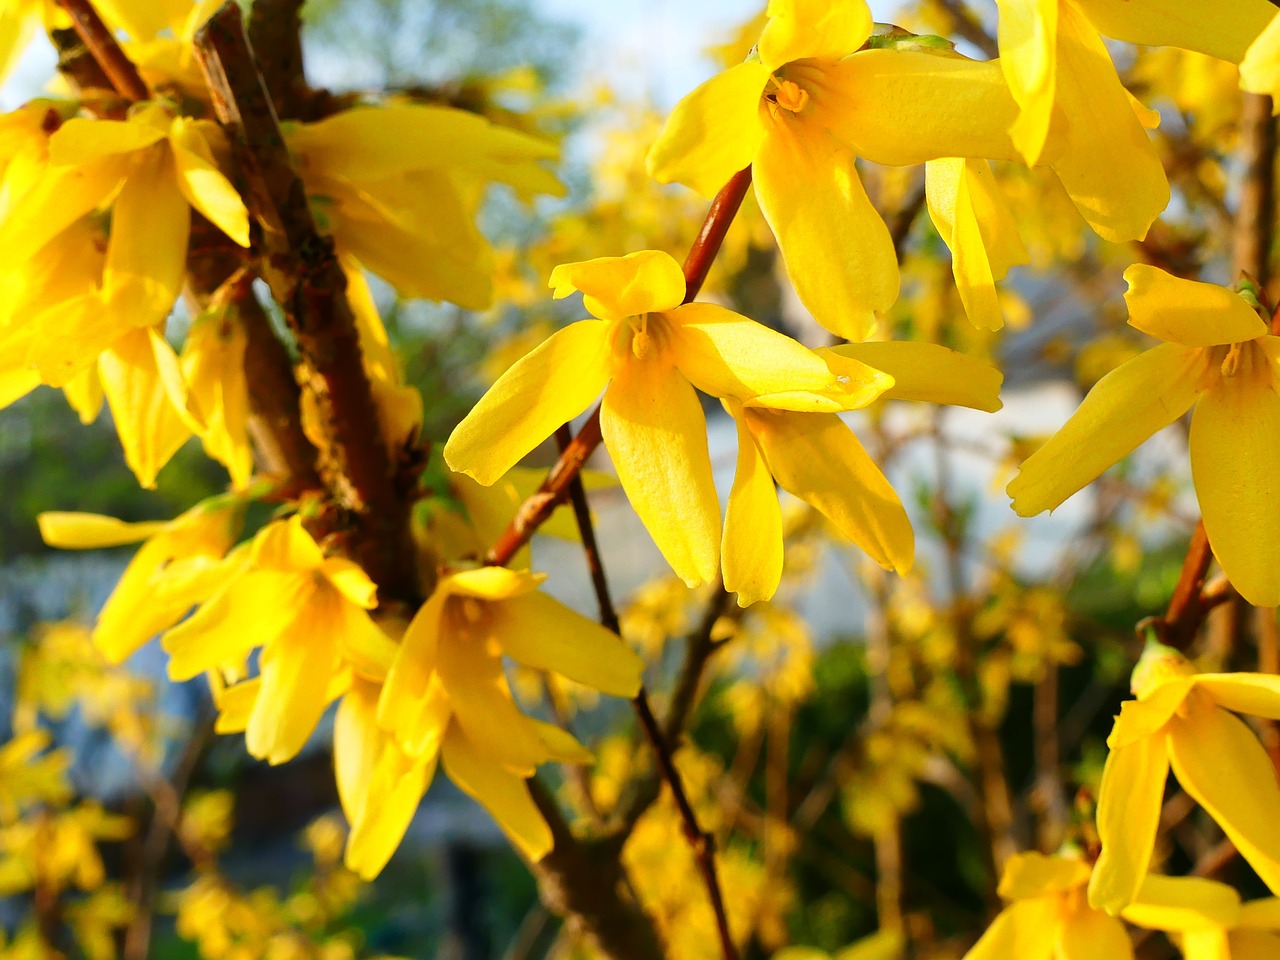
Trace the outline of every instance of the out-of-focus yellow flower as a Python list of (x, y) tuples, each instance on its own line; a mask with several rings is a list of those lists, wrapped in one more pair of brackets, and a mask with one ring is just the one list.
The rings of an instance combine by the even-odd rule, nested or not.
[[(965, 960), (1050, 960), (1072, 957), (1124, 960), (1135, 956), (1129, 937), (1121, 921), (1089, 906), (1085, 894), (1092, 868), (1072, 854), (1048, 856), (1033, 852), (1013, 856), (1006, 865), (997, 893), (1004, 899), (1012, 901), (965, 956)], [(1234, 890), (1223, 883), (1194, 877), (1168, 877), (1147, 875), (1134, 902), (1123, 914), (1124, 919), (1141, 926), (1175, 932), (1208, 930), (1217, 925), (1233, 925), (1240, 917), (1240, 899)]]
[(1233, 711), (1280, 720), (1280, 677), (1266, 674), (1197, 674), (1181, 653), (1158, 644), (1149, 644), (1133, 673), (1131, 687), (1137, 699), (1125, 702), (1107, 743), (1110, 748), (1101, 783), (1096, 825), (1103, 848), (1088, 889), (1090, 904), (1116, 914), (1135, 898), (1150, 865), (1167, 773), (1171, 767), (1183, 789), (1211, 814), (1240, 852), (1273, 891), (1280, 890), (1280, 842), (1273, 825), (1280, 820), (1280, 792), (1270, 760), (1253, 731)]
[(399, 843), (439, 761), (453, 782), (485, 807), (525, 856), (537, 861), (552, 848), (552, 835), (523, 783), (539, 764), (552, 760), (584, 763), (591, 755), (565, 731), (525, 716), (514, 703), (501, 665), (504, 655), (530, 668), (554, 672), (605, 693), (631, 698), (639, 690), (642, 661), (619, 637), (537, 591), (541, 576), (488, 566), (445, 576), (405, 631), (379, 691), (377, 680), (357, 679), (340, 706), (335, 729), (335, 764), (340, 795), (352, 828), (345, 862), (366, 879), (378, 874)]
[(1127, 361), (1099, 381), (1065, 425), (1024, 463), (1007, 488), (1017, 514), (1027, 517), (1054, 508), (1158, 430), (1178, 419), (1194, 405), (1189, 444), (1193, 478), (1210, 543), (1231, 582), (1250, 603), (1263, 606), (1280, 605), (1280, 445), (1280, 395), (1276, 393), (1274, 366), (1280, 357), (1280, 343), (1245, 297), (1214, 285), (1175, 278), (1154, 267), (1138, 264), (1125, 271), (1130, 325), (1165, 342)]
[(129, 523), (101, 515), (83, 513), (45, 512), (37, 517), (41, 533), (47, 545), (65, 549), (95, 549), (145, 541), (128, 566), (99, 615), (93, 634), (94, 643), (111, 663), (120, 663), (154, 636), (177, 623), (193, 605), (206, 599), (228, 574), (222, 567), (223, 557), (234, 542), (242, 517), (242, 503), (232, 497), (219, 497), (201, 503), (171, 521), (148, 521)]
[(716, 305), (684, 303), (685, 281), (680, 266), (666, 252), (644, 251), (619, 258), (604, 258), (557, 267), (549, 280), (559, 298), (579, 290), (592, 317), (558, 332), (508, 370), (455, 429), (443, 451), (448, 465), (486, 485), (494, 483), (524, 455), (592, 402), (604, 390), (600, 428), (625, 492), (673, 570), (691, 587), (711, 581), (718, 569), (719, 510), (706, 441), (705, 418), (693, 387), (715, 396), (793, 410), (848, 409), (884, 391), (891, 378), (867, 367), (839, 380), (818, 357), (791, 339)]
[(823, 326), (846, 339), (863, 340), (875, 329), (875, 311), (890, 308), (900, 288), (897, 257), (887, 228), (867, 197), (855, 168), (856, 157), (891, 165), (908, 165), (944, 157), (1016, 158), (1008, 132), (1017, 110), (996, 64), (916, 50), (860, 48), (872, 33), (872, 17), (864, 0), (770, 0), (768, 21), (757, 44), (758, 56), (725, 70), (680, 101), (648, 156), (650, 173), (661, 182), (681, 181), (709, 198), (737, 171), (751, 164), (756, 196), (782, 251), (787, 270), (802, 302)]
[(58, 749), (38, 757), (52, 742), (52, 736), (45, 730), (32, 730), (18, 735), (0, 747), (0, 823), (11, 823), (18, 819), (23, 809), (32, 804), (41, 803), (60, 805), (70, 800), (72, 792), (67, 776), (71, 760), (69, 752), (64, 749)]
[(382, 107), (363, 107), (342, 112), (317, 123), (286, 126), (286, 139), (323, 228), (332, 233), (339, 248), (407, 296), (450, 301), (471, 309), (484, 309), (491, 301), (492, 252), (475, 222), (484, 187), (493, 181), (508, 184), (526, 201), (537, 194), (563, 195), (564, 188), (543, 164), (559, 155), (555, 144), (495, 124), (475, 114), (446, 107), (393, 102)]
[(228, 666), (242, 675), (249, 652), (260, 646), (259, 676), (228, 691), (237, 703), (249, 706), (245, 721), (246, 745), (251, 754), (275, 764), (288, 760), (302, 748), (326, 708), (332, 683), (342, 683), (347, 661), (384, 656), (391, 643), (367, 613), (376, 606), (375, 585), (356, 563), (339, 557), (327, 557), (296, 516), (272, 523), (258, 533), (245, 563), (185, 622), (164, 634), (163, 645), (170, 655), (169, 676), (182, 681), (207, 671), (216, 672)]

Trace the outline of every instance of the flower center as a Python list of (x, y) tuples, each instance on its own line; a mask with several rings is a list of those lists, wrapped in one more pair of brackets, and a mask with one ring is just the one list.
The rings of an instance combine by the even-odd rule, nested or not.
[(780, 107), (792, 113), (800, 113), (808, 103), (810, 98), (808, 92), (793, 81), (778, 78), (775, 76), (770, 78), (770, 84), (772, 88), (766, 95), (766, 99)]

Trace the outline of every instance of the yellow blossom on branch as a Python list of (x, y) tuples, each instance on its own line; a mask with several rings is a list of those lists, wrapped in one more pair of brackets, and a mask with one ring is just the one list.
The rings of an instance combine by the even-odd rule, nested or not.
[(1245, 297), (1214, 285), (1175, 278), (1154, 267), (1137, 264), (1125, 271), (1130, 326), (1166, 341), (1124, 363), (1097, 383), (1065, 425), (1025, 462), (1007, 489), (1018, 515), (1031, 516), (1058, 505), (1156, 432), (1194, 408), (1189, 442), (1193, 479), (1211, 546), (1231, 582), (1250, 603), (1267, 607), (1280, 603), (1280, 473), (1280, 403), (1274, 372), (1280, 344)]
[(908, 165), (946, 157), (1017, 158), (1008, 130), (1017, 109), (996, 65), (918, 50), (860, 49), (872, 33), (872, 17), (864, 0), (771, 0), (756, 55), (707, 81), (679, 102), (649, 155), (649, 172), (661, 182), (681, 181), (709, 198), (737, 171), (750, 165), (759, 204), (777, 239), (789, 275), (802, 302), (823, 326), (846, 339), (863, 340), (875, 329), (874, 311), (888, 309), (897, 298), (899, 283), (897, 257), (887, 228), (866, 195), (854, 163), (858, 157), (889, 165)]
[(1136, 897), (1150, 864), (1167, 774), (1171, 768), (1183, 790), (1209, 812), (1270, 889), (1280, 892), (1280, 843), (1273, 826), (1280, 818), (1280, 791), (1270, 759), (1253, 731), (1234, 712), (1280, 720), (1280, 676), (1252, 673), (1196, 674), (1188, 661), (1174, 649), (1150, 643), (1133, 674), (1131, 686), (1137, 699), (1125, 702), (1108, 739), (1109, 750), (1100, 790), (1096, 824), (1103, 849), (1089, 886), (1089, 903), (1113, 913), (1121, 911)]
[(666, 252), (644, 251), (619, 258), (604, 258), (557, 267), (549, 280), (559, 298), (579, 289), (592, 316), (557, 333), (509, 369), (453, 432), (443, 452), (450, 467), (489, 486), (516, 462), (605, 391), (601, 412), (601, 431), (625, 492), (671, 567), (691, 587), (713, 580), (719, 564), (719, 510), (707, 446), (705, 419), (694, 388), (717, 397), (742, 401), (767, 395), (760, 403), (775, 409), (804, 410), (848, 409), (867, 403), (891, 384), (891, 377), (865, 366), (841, 380), (821, 359), (791, 339), (724, 308), (709, 303), (683, 303), (686, 282), (678, 264)]

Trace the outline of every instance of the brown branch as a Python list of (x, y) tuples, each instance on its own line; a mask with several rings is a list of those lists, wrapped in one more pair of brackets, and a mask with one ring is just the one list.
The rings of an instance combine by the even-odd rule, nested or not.
[[(512, 520), (486, 555), (486, 565), (505, 565), (531, 538), (536, 531), (569, 495), (572, 482), (601, 441), (600, 409), (597, 405), (572, 441), (562, 449), (560, 456), (539, 488), (522, 503)], [(713, 201), (684, 264), (686, 287), (685, 303), (691, 302), (699, 293), (731, 223), (741, 205), (751, 181), (750, 167), (734, 175)]]
[(297, 119), (302, 117), (303, 109), (311, 94), (305, 78), (301, 40), (301, 10), (305, 0), (252, 0), (246, 32), (253, 50), (269, 51), (269, 57), (260, 64), (264, 81), (278, 115), (283, 118)]
[(566, 925), (576, 935), (587, 938), (610, 960), (663, 960), (664, 954), (653, 922), (640, 904), (620, 894), (627, 881), (621, 858), (622, 841), (618, 839), (580, 840), (571, 832), (554, 800), (536, 778), (528, 781), (530, 793), (552, 832), (553, 848), (543, 859), (529, 865), (537, 880), (540, 899), (548, 909), (565, 918)]
[(248, 184), (247, 204), (262, 226), (262, 273), (297, 339), (306, 389), (312, 392), (326, 440), (320, 451), (319, 472), (338, 505), (351, 513), (357, 527), (351, 553), (387, 597), (416, 602), (430, 585), (419, 584), (408, 520), (410, 502), (384, 440), (369, 379), (364, 369), (355, 320), (345, 294), (346, 281), (335, 254), (332, 239), (319, 234), (309, 208), (304, 185), (291, 166), (279, 124), (249, 43), (238, 6), (228, 2), (196, 33), (195, 46), (220, 121), (226, 128)]
[(937, 7), (950, 16), (952, 22), (951, 26), (955, 33), (975, 46), (989, 59), (995, 59), (999, 54), (997, 42), (987, 31), (979, 19), (963, 0), (935, 0)]
[(139, 101), (150, 99), (150, 92), (134, 65), (122, 51), (114, 36), (101, 19), (90, 0), (56, 0), (71, 18), (74, 28), (101, 68), (103, 73), (120, 95), (130, 100)]
[[(662, 779), (670, 790), (680, 818), (683, 831), (692, 849), (712, 907), (725, 960), (737, 960), (737, 951), (731, 934), (715, 864), (713, 838), (700, 827), (678, 771), (668, 742), (651, 707), (646, 689), (642, 686), (632, 703), (641, 726), (653, 750)], [(582, 544), (599, 606), (601, 624), (617, 635), (621, 634), (619, 619), (612, 599), (580, 475), (575, 474), (567, 484)], [(556, 432), (563, 451), (570, 445), (566, 426)]]
[(1233, 236), (1233, 257), (1236, 269), (1252, 276), (1261, 290), (1265, 290), (1270, 278), (1270, 255), (1273, 233), (1276, 149), (1276, 127), (1272, 114), (1272, 100), (1269, 96), (1246, 93), (1243, 97), (1241, 124), (1241, 148), (1246, 160), (1240, 199), (1236, 215)]

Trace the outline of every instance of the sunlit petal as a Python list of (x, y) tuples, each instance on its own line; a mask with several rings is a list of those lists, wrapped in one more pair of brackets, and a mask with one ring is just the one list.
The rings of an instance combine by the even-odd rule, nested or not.
[(1221, 286), (1175, 277), (1156, 267), (1144, 264), (1133, 264), (1123, 273), (1128, 286), (1125, 296), (1131, 326), (1159, 339), (1189, 347), (1201, 347), (1252, 340), (1267, 333), (1266, 325), (1253, 308), (1240, 296)]
[(751, 164), (765, 135), (758, 114), (759, 103), (770, 71), (758, 61), (736, 64), (707, 81), (687, 95), (677, 104), (647, 156), (646, 163), (649, 174), (660, 183), (682, 182), (710, 200), (723, 187), (733, 174)]
[(874, 311), (888, 309), (897, 298), (899, 281), (897, 258), (887, 227), (863, 190), (851, 151), (821, 130), (781, 116), (773, 120), (754, 167), (756, 196), (781, 250), (789, 276), (803, 304), (825, 328), (849, 340), (863, 340), (875, 329)]
[(1194, 686), (1208, 694), (1219, 706), (1234, 712), (1280, 721), (1280, 676), (1258, 673), (1211, 673), (1196, 675), (1193, 679)]
[(1055, 955), (1055, 960), (1130, 960), (1134, 956), (1132, 943), (1124, 924), (1119, 920), (1098, 911), (1083, 909), (1076, 912), (1064, 922)]
[(1053, 898), (1046, 897), (1015, 902), (1000, 913), (979, 940), (965, 956), (964, 960), (1051, 960), (1061, 931), (1061, 920), (1057, 903)]
[(584, 305), (592, 315), (603, 320), (616, 320), (649, 312), (670, 310), (680, 304), (686, 292), (686, 283), (682, 269), (672, 256), (662, 251), (645, 250), (619, 257), (606, 257), (560, 265), (553, 269), (548, 282), (556, 299), (567, 297), (574, 289), (584, 294)]
[(1048, 135), (1055, 98), (1057, 79), (1057, 41), (1059, 0), (997, 0), (999, 15), (998, 25), (999, 61), (1010, 90), (1020, 109), (1011, 131), (1013, 139), (1026, 162), (1031, 165), (1038, 164)]
[(609, 375), (607, 333), (608, 323), (588, 320), (576, 323), (558, 332), (506, 371), (454, 430), (444, 448), (444, 458), (453, 470), (470, 475), (483, 485), (491, 485), (527, 453), (587, 407), (603, 391)]
[(1001, 409), (999, 393), (1003, 378), (1001, 371), (993, 365), (939, 345), (920, 341), (868, 341), (861, 343), (841, 345), (817, 351), (833, 364), (835, 372), (845, 374), (844, 362), (855, 361), (885, 372), (893, 378), (893, 384), (883, 395), (884, 399), (910, 400), (961, 406), (991, 412)]
[(170, 525), (164, 521), (125, 522), (112, 517), (89, 513), (45, 511), (37, 515), (37, 523), (44, 542), (49, 546), (61, 549), (96, 549), (138, 542), (149, 538), (163, 531)]
[(735, 418), (738, 447), (736, 468), (725, 516), (722, 541), (723, 582), (726, 590), (736, 593), (738, 604), (743, 607), (773, 597), (780, 582), (783, 566), (783, 522), (778, 497), (771, 474), (752, 437), (745, 418), (739, 411)]
[(705, 417), (693, 388), (676, 369), (659, 362), (636, 361), (619, 364), (616, 377), (604, 399), (601, 422), (603, 439), (627, 496), (663, 555), (677, 575), (691, 588), (711, 581), (717, 574), (719, 563), (720, 512), (706, 439)]
[(1220, 882), (1193, 876), (1183, 877), (1170, 877), (1150, 873), (1143, 882), (1135, 900), (1121, 914), (1125, 920), (1148, 928), (1166, 930), (1183, 930), (1206, 926), (1233, 927), (1241, 917), (1240, 896), (1234, 889)]
[(1200, 395), (1204, 361), (1202, 353), (1173, 344), (1161, 344), (1134, 357), (1106, 375), (1093, 388), (1064, 426), (1022, 464), (1019, 472), (1006, 489), (1019, 516), (1031, 516), (1056, 507), (1152, 435), (1184, 415)]
[(1164, 736), (1155, 735), (1109, 751), (1103, 773), (1097, 808), (1097, 827), (1102, 849), (1088, 886), (1088, 902), (1092, 906), (1115, 916), (1136, 898), (1149, 869), (1169, 765)]
[(873, 24), (871, 12), (865, 0), (770, 0), (767, 7), (769, 20), (759, 39), (758, 48), (761, 61), (771, 71), (791, 61), (809, 58), (824, 60), (837, 60), (858, 50), (871, 34)]
[(1132, 43), (1151, 46), (1173, 46), (1204, 53), (1222, 60), (1239, 63), (1251, 43), (1268, 24), (1277, 11), (1267, 0), (1233, 0), (1229, 16), (1223, 16), (1200, 0), (1125, 0), (1121, 4), (1108, 0), (1074, 0), (1095, 28), (1105, 36)]

